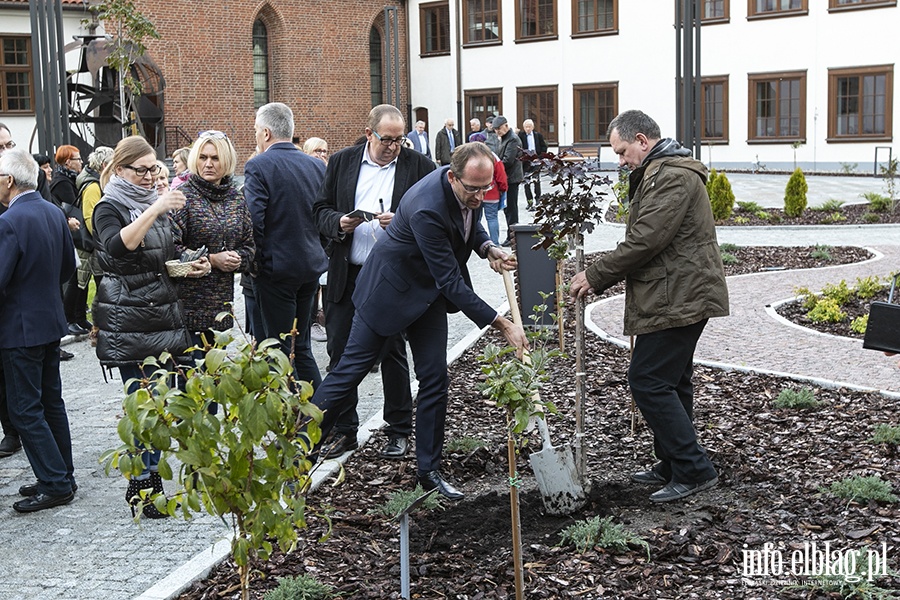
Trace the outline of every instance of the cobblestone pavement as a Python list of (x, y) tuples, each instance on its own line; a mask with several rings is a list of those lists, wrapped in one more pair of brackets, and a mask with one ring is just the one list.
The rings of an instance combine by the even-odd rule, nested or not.
[[(102, 451), (117, 445), (116, 424), (121, 413), (122, 385), (116, 373), (106, 382), (92, 350), (86, 340), (65, 340), (76, 358), (62, 364), (63, 387), (71, 425), (78, 491), (71, 505), (23, 516), (11, 510), (19, 486), (34, 479), (23, 452), (0, 460), (0, 547), (0, 600), (119, 600), (139, 596), (175, 571), (184, 572), (185, 583), (197, 574), (184, 564), (203, 562), (215, 556), (210, 546), (230, 535), (230, 528), (215, 518), (200, 515), (190, 522), (171, 520), (145, 521), (139, 526), (133, 523), (124, 501), (125, 481), (116, 472), (107, 477), (97, 460)], [(763, 310), (766, 304), (789, 296), (801, 277), (809, 279), (810, 288), (835, 278), (854, 276), (836, 271), (816, 273), (776, 273), (730, 280), (733, 317), (718, 320), (707, 329), (699, 355), (748, 365), (760, 363), (777, 371), (809, 369), (810, 375), (834, 379), (847, 378), (856, 370), (847, 365), (857, 363), (865, 386), (883, 378), (888, 386), (897, 361), (858, 348), (859, 342), (830, 341), (773, 323)], [(720, 240), (741, 244), (871, 244), (886, 254), (882, 261), (846, 269), (887, 273), (897, 261), (900, 228), (871, 226), (819, 228), (805, 232), (757, 228), (732, 228), (720, 231)], [(729, 174), (739, 199), (751, 199), (765, 206), (778, 206), (788, 177)], [(809, 178), (811, 201), (814, 194), (851, 201), (862, 191), (879, 191), (880, 179), (847, 177)], [(475, 290), (490, 304), (502, 309), (506, 299), (501, 277), (490, 271), (485, 262), (474, 257), (469, 265)], [(361, 386), (360, 418), (364, 421), (378, 414), (381, 405), (380, 378), (374, 373)], [(586, 240), (586, 251), (610, 249), (622, 238), (623, 227), (604, 224)], [(461, 314), (450, 315), (450, 348), (472, 337), (472, 323)], [(605, 305), (593, 312), (608, 331), (621, 331), (621, 311)], [(327, 364), (323, 343), (313, 345), (321, 369)], [(739, 344), (735, 333), (748, 332), (746, 345)], [(236, 310), (242, 308), (238, 291)], [(851, 372), (839, 376), (838, 368)], [(530, 215), (522, 209), (523, 221)]]

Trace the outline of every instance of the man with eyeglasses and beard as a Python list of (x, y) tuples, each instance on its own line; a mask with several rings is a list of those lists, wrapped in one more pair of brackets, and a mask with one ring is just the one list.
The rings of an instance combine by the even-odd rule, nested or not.
[[(329, 263), (325, 302), (326, 336), (331, 369), (335, 367), (344, 353), (355, 311), (351, 298), (362, 266), (387, 229), (405, 192), (436, 167), (425, 154), (404, 147), (405, 121), (400, 111), (392, 105), (382, 104), (370, 110), (365, 131), (366, 143), (346, 148), (333, 155), (326, 169), (325, 179), (314, 205), (315, 217), (319, 232), (328, 242)], [(405, 340), (399, 332), (387, 340), (382, 356), (381, 367), (384, 396), (384, 418), (387, 423), (388, 442), (379, 454), (384, 458), (401, 459), (408, 453), (408, 439), (412, 431), (412, 400)], [(359, 425), (357, 392), (354, 388), (348, 398), (348, 405), (337, 420), (333, 438), (325, 445), (324, 456), (331, 459), (358, 447), (357, 434)], [(377, 216), (368, 220), (347, 216), (357, 209)]]
[(313, 395), (312, 402), (325, 412), (321, 426), (323, 436), (327, 435), (348, 403), (347, 397), (366, 376), (388, 338), (405, 331), (411, 349), (419, 383), (416, 412), (416, 436), (417, 480), (425, 490), (437, 489), (446, 498), (457, 501), (465, 496), (439, 473), (448, 400), (447, 345), (448, 328), (447, 313), (461, 311), (480, 327), (491, 326), (499, 330), (510, 344), (522, 350), (527, 344), (523, 329), (502, 316), (473, 292), (466, 265), (472, 251), (489, 260), (494, 271), (515, 269), (515, 259), (493, 244), (481, 223), (481, 206), (485, 192), (492, 188), (494, 157), (489, 148), (480, 142), (459, 145), (449, 165), (427, 175), (404, 195), (395, 216), (360, 272), (352, 299), (356, 309), (345, 353)]

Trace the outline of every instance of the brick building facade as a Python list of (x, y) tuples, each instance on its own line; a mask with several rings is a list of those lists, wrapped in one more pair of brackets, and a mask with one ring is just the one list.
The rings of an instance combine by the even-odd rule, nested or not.
[[(253, 125), (255, 111), (254, 76), (254, 31), (261, 32), (257, 20), (264, 26), (266, 44), (268, 100), (287, 103), (295, 113), (295, 136), (301, 141), (316, 135), (327, 140), (332, 151), (352, 144), (363, 132), (366, 117), (373, 104), (372, 79), (380, 80), (385, 91), (384, 63), (387, 49), (384, 3), (367, 0), (266, 0), (234, 0), (197, 6), (153, 0), (136, 0), (142, 12), (153, 22), (162, 39), (149, 41), (148, 52), (162, 70), (166, 83), (164, 112), (167, 129), (177, 125), (191, 137), (206, 129), (224, 130), (234, 142), (239, 158), (238, 172), (255, 148)], [(405, 5), (397, 9), (399, 44), (399, 101), (393, 103), (407, 115), (408, 92), (406, 24)], [(184, 140), (167, 140), (167, 148), (178, 148)], [(189, 14), (177, 14), (176, 6), (191, 9)]]

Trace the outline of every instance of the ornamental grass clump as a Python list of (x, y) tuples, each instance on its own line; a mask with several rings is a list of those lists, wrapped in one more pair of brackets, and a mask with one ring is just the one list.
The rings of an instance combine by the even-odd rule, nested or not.
[(775, 407), (779, 408), (798, 409), (808, 409), (818, 407), (820, 403), (815, 398), (814, 392), (809, 388), (794, 389), (788, 388), (784, 388), (780, 393), (773, 403)]
[(590, 519), (578, 521), (564, 529), (561, 533), (561, 544), (573, 544), (578, 552), (583, 554), (597, 547), (603, 548), (617, 554), (626, 552), (635, 547), (643, 548), (647, 554), (647, 559), (650, 560), (650, 546), (643, 538), (625, 529), (623, 525), (612, 522), (612, 517), (608, 516), (603, 518), (597, 516)]
[[(390, 519), (394, 518), (411, 505), (426, 492), (419, 484), (412, 490), (398, 490), (393, 492), (389, 495), (388, 500), (376, 508), (369, 511), (372, 514), (380, 515)], [(433, 494), (426, 498), (420, 506), (426, 510), (434, 510), (442, 507), (440, 500), (440, 496)]]
[(892, 445), (900, 445), (900, 426), (896, 426), (883, 423), (876, 425), (874, 433), (870, 440), (872, 443), (880, 443)]
[(891, 485), (877, 476), (854, 476), (833, 483), (828, 487), (819, 488), (824, 492), (840, 498), (847, 499), (851, 502), (867, 502), (872, 501), (890, 503), (898, 502), (898, 497), (892, 493)]
[(807, 198), (808, 186), (802, 170), (798, 168), (794, 171), (789, 180), (785, 189), (784, 204), (784, 212), (786, 216), (795, 218), (801, 216), (807, 206)]
[(263, 600), (330, 600), (339, 597), (331, 586), (320, 583), (312, 576), (304, 574), (297, 576), (278, 578), (278, 587), (268, 592), (263, 596)]

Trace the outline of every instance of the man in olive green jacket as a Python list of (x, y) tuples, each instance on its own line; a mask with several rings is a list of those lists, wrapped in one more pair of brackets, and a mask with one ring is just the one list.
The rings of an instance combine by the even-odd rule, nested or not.
[(624, 334), (637, 336), (628, 375), (632, 395), (654, 435), (654, 447), (659, 463), (649, 470), (632, 474), (631, 481), (664, 486), (649, 497), (654, 502), (672, 502), (713, 486), (718, 482), (717, 471), (698, 442), (692, 419), (693, 405), (692, 366), (694, 349), (709, 318), (728, 316), (728, 295), (710, 203), (705, 186), (707, 171), (704, 165), (690, 157), (690, 152), (671, 138), (661, 139), (659, 127), (648, 115), (632, 109), (617, 116), (609, 125), (608, 138), (622, 165), (630, 167), (629, 212), (625, 239), (616, 249), (573, 277), (569, 293), (580, 298), (592, 291), (599, 293), (625, 278), (626, 284)]

